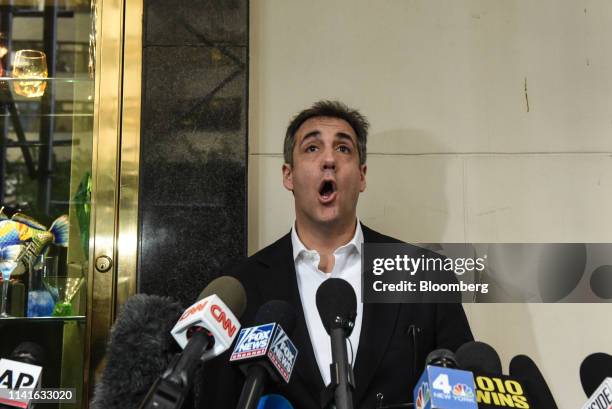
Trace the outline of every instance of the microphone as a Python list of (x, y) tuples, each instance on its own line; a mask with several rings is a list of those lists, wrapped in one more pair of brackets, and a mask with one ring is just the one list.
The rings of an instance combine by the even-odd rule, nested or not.
[(331, 338), (332, 363), (330, 365), (331, 382), (322, 395), (322, 408), (326, 407), (331, 403), (332, 397), (337, 409), (353, 409), (353, 401), (352, 396), (355, 385), (352, 367), (349, 363), (346, 342), (354, 327), (354, 323), (357, 313), (357, 302), (354, 290), (347, 281), (336, 278), (329, 278), (320, 285), (316, 293), (316, 305), (324, 327)]
[(522, 384), (517, 379), (506, 376), (502, 374), (502, 368), (499, 356), (493, 347), (483, 342), (473, 342), (464, 343), (457, 351), (456, 358), (461, 368), (472, 372), (474, 376), (476, 387), (476, 392), (478, 407), (484, 409), (504, 408), (511, 407), (525, 409), (533, 407), (530, 402)]
[(612, 409), (612, 377), (607, 377), (596, 390), (593, 394), (583, 406), (582, 409)]
[(580, 378), (583, 389), (587, 397), (592, 395), (601, 383), (606, 377), (612, 377), (612, 355), (600, 352), (598, 353), (594, 353), (586, 357), (581, 364), (580, 369)]
[(6, 405), (11, 407), (26, 408), (30, 407), (30, 400), (28, 394), (22, 397), (18, 393), (24, 389), (31, 390), (39, 389), (41, 385), (42, 367), (44, 359), (44, 353), (42, 347), (35, 343), (31, 342), (21, 342), (11, 354), (9, 359), (0, 359), (0, 406)]
[(476, 373), (497, 374), (502, 374), (502, 365), (499, 355), (493, 347), (483, 342), (475, 341), (471, 341), (464, 344), (456, 350), (456, 356), (457, 362), (460, 368)]
[(246, 376), (237, 407), (241, 409), (255, 409), (266, 385), (271, 380), (277, 383), (283, 380), (288, 384), (297, 356), (297, 349), (287, 335), (295, 329), (296, 314), (291, 305), (284, 301), (274, 300), (266, 303), (258, 310), (255, 320), (256, 326), (242, 329), (230, 358), (230, 362), (237, 364)]
[(511, 359), (509, 370), (510, 376), (523, 380), (525, 385), (533, 407), (538, 408), (556, 409), (558, 408), (553, 396), (540, 370), (532, 359), (525, 355), (518, 355)]
[(583, 409), (607, 409), (612, 408), (612, 356), (601, 352), (599, 353), (594, 353), (586, 357), (581, 364), (580, 369), (580, 377), (582, 386), (585, 393), (589, 398), (587, 402), (583, 405)]
[(439, 349), (433, 351), (427, 356), (425, 369), (421, 377), (417, 383), (413, 391), (413, 396), (415, 407), (419, 408), (444, 409), (478, 409), (475, 394), (474, 379), (472, 373), (468, 371), (457, 369), (457, 361), (455, 356), (449, 349)]
[(121, 309), (111, 330), (110, 337), (106, 352), (106, 365), (95, 388), (94, 396), (90, 404), (90, 409), (132, 409), (137, 408), (150, 387), (169, 364), (180, 348), (171, 336), (170, 331), (183, 312), (183, 307), (171, 298), (154, 295), (136, 294), (128, 299)]
[(294, 409), (290, 402), (286, 398), (281, 395), (275, 394), (269, 394), (261, 397), (257, 406), (257, 409)]
[(152, 386), (140, 406), (141, 409), (177, 409), (181, 407), (192, 385), (193, 375), (201, 363), (209, 360), (221, 354), (227, 350), (237, 335), (240, 325), (236, 316), (241, 316), (246, 307), (246, 293), (241, 283), (233, 277), (223, 276), (212, 281), (201, 293), (198, 301), (186, 310), (181, 316), (171, 332), (175, 340), (184, 350), (174, 358), (168, 367)]

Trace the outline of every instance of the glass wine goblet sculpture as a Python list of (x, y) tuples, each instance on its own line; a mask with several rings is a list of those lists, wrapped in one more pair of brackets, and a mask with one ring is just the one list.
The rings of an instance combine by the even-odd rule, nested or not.
[(84, 281), (84, 276), (48, 275), (43, 277), (43, 283), (55, 301), (55, 306), (52, 313), (52, 316), (72, 316), (73, 314), (72, 301), (81, 287)]

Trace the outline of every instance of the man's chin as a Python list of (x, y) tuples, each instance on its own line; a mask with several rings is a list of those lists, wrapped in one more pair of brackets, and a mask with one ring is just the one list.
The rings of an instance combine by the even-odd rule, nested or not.
[(314, 215), (313, 221), (317, 224), (324, 226), (331, 226), (341, 224), (348, 218), (342, 217), (340, 213), (337, 209), (332, 208), (328, 208), (321, 211)]

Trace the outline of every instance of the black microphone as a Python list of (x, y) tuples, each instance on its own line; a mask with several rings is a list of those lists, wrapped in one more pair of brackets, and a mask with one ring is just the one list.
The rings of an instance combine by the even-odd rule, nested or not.
[(223, 353), (230, 347), (240, 328), (240, 324), (237, 317), (241, 316), (246, 307), (246, 294), (242, 285), (237, 279), (227, 276), (223, 276), (214, 280), (202, 291), (197, 302), (187, 309), (181, 316), (171, 332), (177, 342), (184, 350), (174, 358), (168, 367), (152, 386), (140, 405), (140, 409), (180, 409), (192, 386), (194, 374), (201, 364)]
[(278, 383), (282, 380), (288, 383), (297, 357), (297, 349), (288, 337), (288, 333), (292, 333), (295, 327), (296, 315), (291, 305), (284, 301), (273, 300), (267, 302), (259, 308), (255, 318), (255, 326), (242, 329), (230, 358), (230, 362), (237, 364), (246, 376), (237, 407), (241, 409), (252, 409), (256, 408), (266, 386), (270, 381)]
[(588, 398), (591, 396), (603, 381), (606, 377), (612, 377), (612, 356), (608, 354), (600, 352), (601, 353), (594, 353), (586, 357), (581, 364), (580, 369), (580, 378), (583, 389)]
[(13, 351), (9, 357), (9, 359), (16, 361), (38, 366), (44, 366), (45, 358), (45, 354), (43, 348), (39, 344), (32, 342), (28, 341), (24, 341), (19, 344)]
[(185, 309), (177, 302), (168, 297), (153, 295), (138, 294), (129, 298), (121, 309), (111, 330), (110, 337), (105, 356), (106, 362), (99, 381), (95, 387), (94, 396), (90, 404), (90, 409), (133, 409), (137, 407), (153, 383), (169, 364), (180, 348), (172, 337), (170, 331)]
[(316, 305), (323, 324), (331, 339), (332, 362), (330, 366), (331, 383), (323, 393), (321, 406), (326, 407), (334, 400), (337, 409), (353, 409), (353, 391), (355, 387), (353, 371), (349, 363), (346, 342), (354, 327), (354, 323), (357, 313), (357, 302), (354, 290), (347, 281), (336, 278), (329, 278), (321, 284), (316, 293)]
[(498, 375), (502, 374), (502, 366), (500, 358), (498, 354), (494, 348), (488, 344), (478, 341), (470, 341), (458, 348), (455, 355), (459, 366), (463, 369), (473, 372), (475, 375), (484, 373), (491, 375)]
[(429, 353), (426, 358), (426, 365), (431, 365), (439, 367), (448, 368), (458, 368), (456, 356), (453, 352), (447, 349), (442, 348), (434, 350)]
[(457, 350), (456, 357), (461, 368), (472, 372), (475, 380), (478, 407), (482, 409), (491, 409), (512, 407), (524, 409), (534, 407), (531, 403), (530, 395), (525, 390), (524, 382), (519, 379), (503, 375), (501, 361), (497, 352), (493, 347), (483, 342), (472, 341), (464, 344)]
[(511, 359), (509, 370), (510, 376), (523, 380), (534, 408), (558, 409), (558, 407), (550, 390), (540, 370), (532, 359), (525, 355), (518, 355)]

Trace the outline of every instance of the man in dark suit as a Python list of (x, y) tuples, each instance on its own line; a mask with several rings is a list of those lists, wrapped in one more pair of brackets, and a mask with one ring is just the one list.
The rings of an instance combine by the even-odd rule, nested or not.
[[(267, 392), (280, 392), (297, 408), (312, 409), (321, 408), (321, 394), (329, 380), (330, 346), (329, 336), (323, 332), (314, 301), (316, 287), (329, 276), (347, 279), (358, 295), (358, 316), (351, 340), (355, 350), (354, 370), (356, 387), (353, 400), (356, 408), (373, 409), (381, 396), (385, 405), (411, 402), (413, 389), (422, 371), (426, 354), (437, 348), (455, 349), (473, 338), (461, 304), (362, 304), (360, 298), (361, 243), (399, 243), (396, 239), (380, 234), (360, 223), (356, 215), (357, 199), (366, 186), (366, 149), (368, 122), (360, 113), (338, 102), (320, 101), (297, 115), (291, 122), (287, 130), (284, 147), (283, 184), (294, 196), (296, 219), (291, 232), (249, 258), (232, 272), (243, 284), (247, 292), (248, 307), (241, 320), (246, 326), (251, 323), (259, 307), (268, 300), (285, 300), (295, 307), (297, 318), (295, 331), (290, 336), (300, 351), (290, 383), (271, 387)], [(235, 407), (243, 378), (236, 370), (227, 368), (226, 359), (222, 357), (206, 372), (211, 374), (203, 395), (210, 408)], [(418, 257), (426, 251), (413, 246), (414, 258)]]

